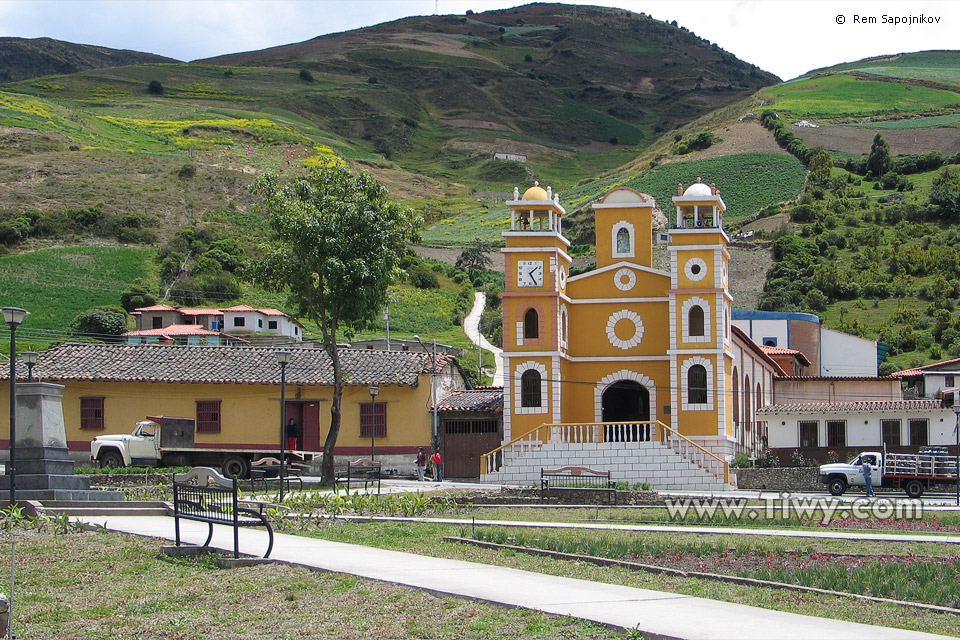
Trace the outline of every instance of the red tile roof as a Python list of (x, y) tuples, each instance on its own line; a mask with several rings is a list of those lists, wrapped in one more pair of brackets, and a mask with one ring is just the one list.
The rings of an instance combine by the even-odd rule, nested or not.
[[(280, 370), (276, 356), (278, 348), (202, 346), (184, 345), (66, 343), (40, 353), (33, 374), (49, 382), (76, 380), (114, 382), (211, 383), (230, 384), (280, 384)], [(418, 386), (421, 373), (431, 373), (432, 355), (419, 352), (384, 351), (342, 348), (340, 355), (345, 384), (349, 386), (390, 385)], [(288, 348), (292, 355), (286, 370), (287, 383), (293, 385), (331, 386), (334, 372), (329, 358), (322, 349)], [(438, 371), (455, 361), (454, 357), (437, 354)], [(7, 379), (10, 371), (4, 370), (0, 375), (0, 379)]]
[(443, 412), (459, 412), (480, 411), (500, 413), (503, 411), (503, 387), (481, 387), (477, 389), (456, 391), (446, 397), (437, 404), (437, 410)]
[(782, 347), (776, 347), (764, 345), (758, 345), (765, 353), (771, 356), (788, 356), (796, 358), (802, 365), (810, 367), (811, 363), (801, 351)]
[(837, 402), (833, 403), (825, 402), (818, 402), (770, 405), (756, 410), (756, 414), (783, 413), (854, 413), (883, 412), (932, 411), (942, 409), (944, 405), (938, 400), (923, 399), (919, 400), (871, 401)]
[(218, 335), (218, 332), (206, 329), (201, 325), (197, 324), (176, 324), (163, 328), (150, 329), (126, 332), (120, 335), (123, 337), (134, 336), (185, 335)]
[(958, 358), (939, 362), (892, 373), (891, 377), (899, 378), (918, 377), (922, 376), (924, 372), (946, 365), (956, 365), (960, 366), (960, 358)]

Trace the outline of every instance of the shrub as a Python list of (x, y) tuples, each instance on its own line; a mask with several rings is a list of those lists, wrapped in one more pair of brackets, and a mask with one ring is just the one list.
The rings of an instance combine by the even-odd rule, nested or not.
[(309, 70), (305, 69), (301, 69), (299, 72), (299, 78), (304, 81), (310, 83), (314, 83), (314, 78)]
[(730, 464), (730, 468), (753, 468), (753, 463), (747, 454), (743, 453), (738, 453), (733, 459)]
[(791, 455), (791, 462), (792, 466), (797, 467), (803, 467), (808, 466), (808, 463), (800, 451), (794, 450)]
[(776, 468), (780, 467), (779, 457), (770, 449), (765, 449), (756, 460), (756, 466), (760, 468)]
[(70, 325), (72, 331), (76, 334), (82, 334), (110, 341), (127, 331), (127, 314), (122, 308), (110, 306), (92, 308), (77, 315)]
[(421, 265), (416, 265), (408, 271), (409, 282), (418, 289), (432, 289), (439, 288), (439, 281), (437, 275), (431, 270)]
[(185, 179), (192, 178), (196, 176), (196, 166), (192, 164), (187, 163), (180, 168), (177, 173), (178, 178)]
[(157, 80), (151, 80), (148, 85), (147, 89), (149, 93), (156, 95), (161, 95), (164, 93), (164, 89), (161, 83)]

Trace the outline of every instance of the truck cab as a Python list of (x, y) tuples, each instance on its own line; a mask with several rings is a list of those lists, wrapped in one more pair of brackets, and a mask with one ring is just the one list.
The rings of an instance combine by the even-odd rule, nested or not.
[(869, 462), (871, 467), (871, 475), (875, 486), (880, 486), (883, 454), (875, 451), (869, 451), (861, 453), (847, 463), (832, 463), (819, 466), (820, 481), (827, 486), (831, 494), (835, 496), (840, 496), (851, 486), (865, 487), (865, 479), (861, 472), (861, 467), (865, 461)]

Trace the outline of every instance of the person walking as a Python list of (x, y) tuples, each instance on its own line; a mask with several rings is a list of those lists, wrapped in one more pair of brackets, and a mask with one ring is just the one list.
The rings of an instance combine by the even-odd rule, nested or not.
[(871, 465), (872, 457), (866, 456), (860, 460), (862, 460), (861, 472), (864, 477), (865, 483), (865, 492), (867, 497), (873, 497), (874, 493), (872, 483), (872, 478), (871, 474), (872, 472)]
[(297, 449), (297, 442), (299, 433), (298, 426), (293, 418), (290, 419), (286, 427), (287, 447), (289, 451), (293, 451)]
[(434, 466), (435, 471), (434, 473), (436, 482), (443, 482), (443, 464), (441, 455), (439, 451), (434, 452), (430, 459)]
[(419, 450), (415, 461), (417, 470), (418, 481), (423, 482), (424, 480), (425, 469), (427, 461), (426, 455), (423, 447), (419, 447)]

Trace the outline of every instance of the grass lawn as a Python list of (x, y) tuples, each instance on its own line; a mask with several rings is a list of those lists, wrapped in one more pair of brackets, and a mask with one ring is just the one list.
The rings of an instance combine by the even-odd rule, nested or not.
[(219, 570), (212, 558), (169, 558), (159, 553), (160, 541), (122, 534), (94, 532), (59, 534), (18, 531), (15, 599), (15, 630), (19, 638), (55, 638), (114, 640), (137, 638), (193, 640), (340, 638), (346, 639), (395, 638), (456, 638), (481, 640), (493, 637), (552, 639), (557, 638), (622, 639), (624, 632), (583, 621), (434, 594), (392, 584), (278, 564)]

